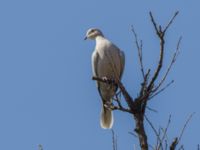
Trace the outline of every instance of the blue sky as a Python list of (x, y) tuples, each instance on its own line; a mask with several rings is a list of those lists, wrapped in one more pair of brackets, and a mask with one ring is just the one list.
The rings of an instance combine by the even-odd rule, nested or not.
[[(200, 31), (199, 27), (200, 23), (199, 19), (200, 13), (198, 0), (170, 0), (166, 2), (161, 1), (129, 0), (124, 1), (104, 0), (99, 1), (95, 0), (86, 0), (82, 1), (74, 0), (20, 0), (16, 1), (12, 0), (0, 0), (0, 7), (0, 117), (0, 149), (9, 150), (36, 150), (39, 143), (42, 144), (45, 150), (64, 150), (71, 149), (75, 150), (84, 149), (112, 149), (111, 136), (111, 131), (101, 129), (99, 123), (99, 116), (101, 103), (94, 81), (91, 80), (92, 75), (91, 70), (91, 56), (94, 46), (94, 41), (83, 41), (86, 30), (91, 27), (97, 27), (101, 29), (107, 37), (122, 49), (123, 49), (126, 55), (126, 66), (123, 78), (123, 82), (133, 97), (137, 95), (141, 79), (136, 50), (133, 36), (130, 30), (131, 25), (133, 25), (139, 37), (144, 43), (144, 56), (146, 67), (154, 68), (158, 57), (158, 41), (156, 37), (148, 15), (148, 11), (152, 11), (157, 21), (163, 25), (168, 21), (175, 11), (179, 10), (180, 13), (174, 22), (166, 36), (166, 43), (165, 68), (169, 62), (176, 45), (179, 36), (182, 35), (181, 52), (178, 59), (167, 80), (175, 79), (175, 83), (169, 88), (150, 102), (149, 106), (157, 110), (158, 113), (147, 111), (147, 116), (157, 127), (166, 125), (169, 115), (172, 114), (172, 121), (168, 135), (170, 140), (179, 135), (182, 127), (187, 118), (192, 112), (196, 113), (185, 132), (182, 141), (187, 149), (195, 149), (199, 141), (200, 113), (199, 107), (200, 105), (199, 98), (200, 70), (197, 68), (200, 63), (199, 39)], [(134, 129), (134, 123), (130, 115), (116, 111), (114, 114), (115, 118), (114, 129), (117, 135), (119, 149), (133, 149), (134, 144), (138, 148), (138, 142), (136, 138), (127, 133)], [(146, 123), (146, 129), (152, 143), (154, 136), (150, 127)]]

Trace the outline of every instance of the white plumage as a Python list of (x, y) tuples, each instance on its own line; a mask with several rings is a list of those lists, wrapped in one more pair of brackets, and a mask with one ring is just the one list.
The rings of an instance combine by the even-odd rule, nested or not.
[[(102, 32), (98, 29), (92, 28), (87, 31), (86, 38), (84, 39), (88, 39), (87, 38), (96, 40), (96, 44), (95, 49), (92, 55), (92, 62), (93, 76), (99, 77), (101, 78), (105, 77), (111, 79), (121, 79), (122, 74), (124, 69), (125, 59), (124, 53), (116, 46), (111, 42), (105, 38)], [(115, 94), (117, 87), (113, 85), (111, 85), (97, 81), (97, 84), (98, 90), (102, 100), (102, 108), (101, 115), (100, 124), (102, 128), (107, 129), (112, 128), (114, 120), (113, 117), (112, 110), (108, 108), (110, 104), (110, 107), (112, 103), (112, 99)]]

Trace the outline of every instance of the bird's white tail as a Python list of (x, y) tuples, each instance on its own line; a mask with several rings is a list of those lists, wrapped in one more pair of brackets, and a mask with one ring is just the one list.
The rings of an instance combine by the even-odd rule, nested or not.
[(109, 109), (104, 106), (102, 106), (101, 114), (100, 123), (101, 127), (105, 129), (109, 129), (112, 128), (114, 120), (113, 117), (112, 110)]

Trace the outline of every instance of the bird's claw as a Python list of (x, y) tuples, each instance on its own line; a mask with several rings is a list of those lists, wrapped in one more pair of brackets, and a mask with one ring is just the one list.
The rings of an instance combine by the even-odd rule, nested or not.
[(104, 104), (104, 107), (110, 110), (113, 110), (114, 109), (114, 105), (112, 103), (108, 102)]
[(109, 82), (109, 79), (106, 77), (102, 77), (102, 80), (106, 82)]
[(115, 84), (115, 80), (111, 78), (111, 79), (106, 77), (102, 77), (102, 79), (105, 83), (110, 84)]

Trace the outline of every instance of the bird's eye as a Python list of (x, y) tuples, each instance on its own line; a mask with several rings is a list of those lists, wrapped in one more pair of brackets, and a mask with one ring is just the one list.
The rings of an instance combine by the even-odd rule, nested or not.
[(91, 32), (94, 32), (96, 30), (92, 29)]

